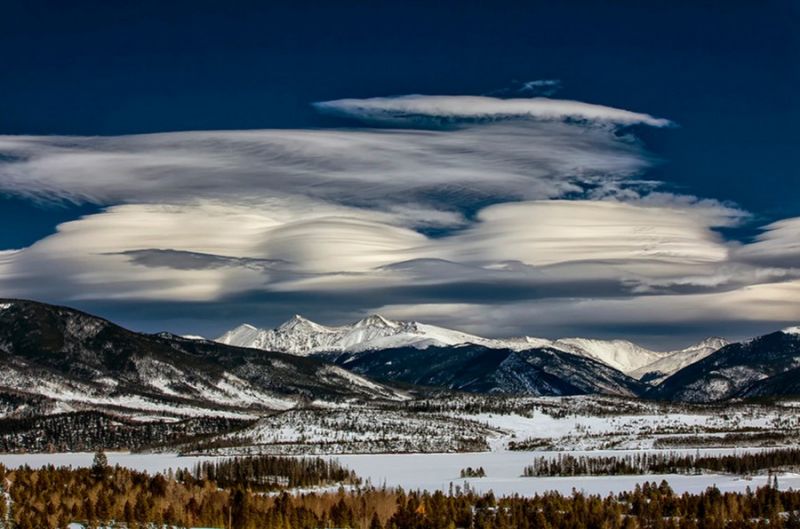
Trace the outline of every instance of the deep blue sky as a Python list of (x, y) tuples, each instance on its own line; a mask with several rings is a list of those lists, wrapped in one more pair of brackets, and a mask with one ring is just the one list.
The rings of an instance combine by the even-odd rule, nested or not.
[[(800, 201), (782, 199), (800, 193), (797, 89), (800, 78), (800, 13), (795, 2), (573, 2), (512, 4), (379, 2), (258, 3), (238, 2), (4, 2), (0, 30), (3, 68), (0, 72), (0, 134), (67, 134), (100, 135), (160, 131), (314, 126), (322, 123), (308, 103), (319, 100), (412, 93), (441, 94), (483, 94), (529, 79), (561, 79), (564, 86), (559, 96), (651, 113), (677, 121), (680, 129), (650, 131), (647, 145), (667, 162), (652, 175), (693, 194), (732, 200), (766, 220), (800, 214)], [(0, 248), (18, 247), (38, 239), (59, 221), (79, 213), (48, 207), (31, 209), (27, 202), (4, 198), (0, 203)]]

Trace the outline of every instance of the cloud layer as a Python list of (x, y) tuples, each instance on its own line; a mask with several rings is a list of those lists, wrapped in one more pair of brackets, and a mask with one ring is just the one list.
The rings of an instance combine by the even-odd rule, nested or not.
[[(0, 296), (30, 297), (64, 302), (110, 300), (141, 306), (156, 302), (233, 307), (246, 301), (267, 312), (307, 310), (345, 319), (381, 307), (392, 315), (425, 318), (485, 333), (490, 320), (500, 332), (548, 334), (590, 326), (612, 329), (624, 322), (653, 326), (710, 321), (792, 322), (800, 318), (792, 302), (799, 280), (800, 221), (791, 218), (768, 226), (758, 239), (748, 245), (726, 240), (716, 229), (739, 225), (748, 215), (731, 204), (667, 192), (641, 176), (657, 161), (623, 126), (670, 126), (670, 121), (640, 113), (572, 101), (451, 96), (409, 96), (318, 103), (317, 109), (363, 122), (402, 125), (400, 129), (383, 128), (185, 132), (113, 137), (0, 137), (0, 191), (41, 201), (92, 202), (106, 207), (102, 212), (59, 226), (57, 233), (20, 250), (0, 252)], [(198, 320), (193, 330), (202, 333), (207, 322)]]

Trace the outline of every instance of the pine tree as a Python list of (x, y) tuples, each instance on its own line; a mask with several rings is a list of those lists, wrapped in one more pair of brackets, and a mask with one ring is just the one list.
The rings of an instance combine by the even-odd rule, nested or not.
[(381, 524), (380, 519), (378, 516), (377, 512), (374, 512), (370, 524), (369, 529), (383, 529), (383, 525)]
[(101, 447), (95, 454), (93, 460), (92, 468), (92, 472), (94, 476), (97, 480), (104, 480), (108, 473), (109, 468), (107, 456)]

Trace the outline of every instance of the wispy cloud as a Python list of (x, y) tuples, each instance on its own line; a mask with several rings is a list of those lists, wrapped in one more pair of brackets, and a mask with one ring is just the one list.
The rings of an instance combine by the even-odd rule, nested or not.
[(520, 92), (534, 95), (551, 96), (560, 90), (562, 84), (560, 80), (552, 79), (545, 79), (541, 80), (534, 80), (521, 83)]
[(800, 218), (791, 218), (775, 222), (764, 227), (762, 232), (753, 243), (744, 246), (738, 249), (737, 258), (759, 264), (800, 269)]
[(105, 204), (184, 201), (198, 198), (247, 201), (315, 200), (394, 212), (407, 211), (408, 222), (458, 223), (452, 212), (492, 200), (553, 198), (608, 186), (619, 187), (653, 163), (639, 144), (606, 131), (558, 123), (511, 122), (468, 127), (449, 131), (380, 130), (270, 130), (193, 132), (111, 137), (0, 137), (0, 191), (43, 199), (60, 199)]
[(381, 97), (366, 99), (343, 99), (316, 103), (315, 107), (324, 113), (371, 122), (394, 124), (417, 124), (432, 120), (442, 122), (449, 120), (484, 120), (488, 121), (518, 118), (546, 121), (564, 121), (573, 120), (601, 124), (627, 125), (642, 124), (657, 127), (665, 127), (674, 125), (670, 120), (636, 112), (576, 101), (549, 99), (544, 97), (507, 99), (477, 96), (450, 96), (408, 95), (393, 97)]
[(494, 90), (485, 95), (492, 97), (500, 97), (523, 96), (529, 97), (538, 96), (550, 97), (559, 91), (562, 87), (561, 81), (556, 79), (536, 79), (538, 80), (520, 81), (513, 81), (510, 86)]

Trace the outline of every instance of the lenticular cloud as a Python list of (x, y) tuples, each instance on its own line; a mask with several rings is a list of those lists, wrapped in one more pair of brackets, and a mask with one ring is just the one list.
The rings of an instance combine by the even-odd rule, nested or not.
[[(800, 271), (787, 265), (795, 256), (782, 251), (796, 239), (796, 224), (775, 224), (753, 245), (736, 245), (725, 240), (715, 229), (738, 224), (746, 214), (732, 205), (659, 191), (659, 184), (639, 177), (657, 162), (634, 137), (630, 125), (666, 127), (672, 122), (651, 115), (574, 101), (451, 96), (407, 96), (316, 103), (317, 110), (370, 125), (355, 129), (203, 131), (105, 137), (0, 136), (0, 192), (41, 200), (91, 202), (105, 207), (101, 212), (59, 226), (57, 232), (22, 250), (0, 252), (0, 296), (140, 302), (227, 303), (238, 298), (259, 299), (266, 305), (305, 299), (346, 314), (388, 306), (401, 313), (406, 306), (481, 307), (500, 313), (524, 303), (573, 308), (576, 318), (590, 318), (581, 306), (613, 306), (617, 314), (647, 315), (640, 301), (658, 296), (649, 315), (655, 322), (673, 318), (691, 296), (721, 296), (742, 301), (727, 318), (746, 313), (772, 317), (768, 306), (783, 306), (788, 290), (764, 285), (796, 283)], [(562, 299), (586, 301), (560, 305)]]
[(427, 119), (448, 120), (484, 120), (488, 121), (519, 118), (547, 121), (565, 121), (570, 120), (621, 125), (640, 124), (657, 127), (673, 126), (671, 121), (646, 114), (576, 101), (551, 99), (543, 97), (507, 99), (477, 96), (449, 96), (407, 95), (407, 96), (360, 99), (343, 99), (316, 103), (315, 107), (324, 113), (374, 122), (399, 123), (413, 123)]

